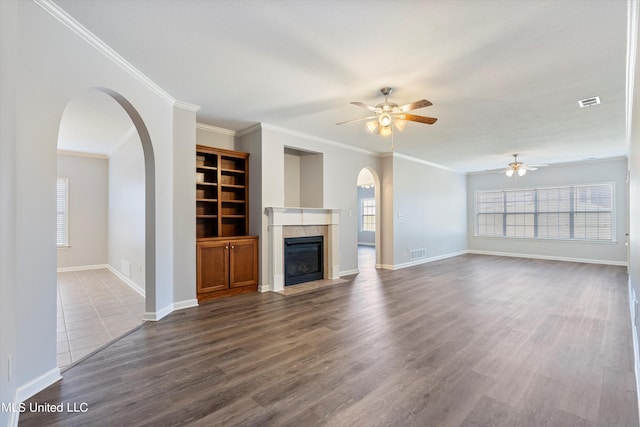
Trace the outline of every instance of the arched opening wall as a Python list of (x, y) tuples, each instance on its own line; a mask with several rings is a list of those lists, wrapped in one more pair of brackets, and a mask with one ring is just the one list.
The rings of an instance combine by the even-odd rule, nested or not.
[[(146, 222), (147, 243), (145, 251), (154, 251), (155, 262), (146, 262), (146, 319), (156, 320), (176, 309), (197, 304), (195, 297), (195, 204), (186, 202), (195, 199), (195, 106), (180, 103), (143, 76), (129, 64), (48, 1), (30, 2), (8, 0), (0, 2), (0, 61), (3, 65), (0, 81), (2, 92), (0, 123), (1, 170), (0, 199), (0, 253), (9, 257), (0, 264), (1, 311), (0, 334), (0, 366), (4, 367), (0, 380), (0, 399), (4, 402), (19, 402), (59, 379), (61, 374), (56, 366), (56, 293), (55, 194), (57, 143), (59, 126), (66, 104), (77, 94), (90, 88), (98, 88), (113, 98), (130, 116), (143, 143), (146, 164), (144, 172), (154, 177), (154, 189), (147, 188), (145, 204), (153, 213)], [(6, 425), (14, 415), (0, 412), (0, 425)]]
[[(359, 222), (358, 245), (373, 246), (375, 249), (375, 266), (380, 266), (381, 262), (381, 252), (380, 248), (381, 238), (381, 187), (380, 180), (376, 171), (370, 167), (365, 167), (360, 172), (357, 180), (359, 212)], [(374, 226), (372, 231), (363, 223), (366, 209), (369, 209), (369, 214), (373, 213), (373, 218)], [(373, 208), (371, 213), (371, 203), (367, 203), (367, 199), (374, 199)], [(365, 204), (369, 204), (368, 208)]]

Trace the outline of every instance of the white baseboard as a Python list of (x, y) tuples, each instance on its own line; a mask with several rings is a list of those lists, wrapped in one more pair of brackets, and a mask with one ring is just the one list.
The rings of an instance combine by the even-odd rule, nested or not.
[(143, 315), (143, 320), (146, 321), (158, 321), (160, 320), (169, 314), (173, 311), (173, 304), (171, 304), (155, 312), (145, 312)]
[(100, 264), (96, 265), (87, 265), (81, 266), (63, 267), (57, 268), (57, 272), (69, 272), (78, 271), (91, 270), (108, 268), (110, 267), (106, 264)]
[(258, 292), (263, 293), (272, 291), (271, 290), (269, 284), (262, 284), (258, 286)]
[(466, 254), (468, 251), (467, 250), (440, 255), (432, 257), (419, 259), (411, 261), (406, 263), (390, 265), (391, 264), (382, 264), (376, 265), (376, 268), (379, 268), (392, 270), (396, 270), (414, 266), (432, 262), (440, 260), (458, 256)]
[[(640, 366), (640, 352), (637, 333), (636, 318), (636, 294), (631, 282), (631, 278), (629, 276), (628, 287), (630, 318), (631, 322), (633, 343), (634, 361), (634, 370), (636, 385), (636, 390), (640, 390), (640, 378), (639, 374)], [(639, 418), (640, 416), (640, 396), (636, 392), (636, 397), (638, 400), (638, 404)]]
[[(60, 369), (56, 367), (27, 383), (17, 388), (14, 395), (13, 408), (19, 408), (19, 405), (36, 394), (63, 378), (60, 374)], [(13, 411), (11, 412), (8, 425), (12, 427), (17, 427), (19, 419), (19, 411)]]
[(192, 299), (190, 300), (180, 301), (173, 304), (173, 307), (174, 311), (199, 306), (198, 301), (197, 299)]
[(107, 265), (106, 268), (110, 271), (126, 284), (133, 290), (143, 297), (145, 297), (145, 290), (140, 287), (139, 285), (134, 282), (128, 277), (123, 274), (118, 270), (111, 265)]
[(191, 299), (170, 304), (166, 306), (160, 310), (155, 312), (145, 312), (143, 315), (143, 321), (158, 321), (165, 317), (174, 311), (199, 306), (197, 299)]
[(357, 269), (351, 269), (353, 270), (340, 271), (339, 273), (339, 277), (351, 275), (358, 274), (359, 272), (359, 270)]
[(474, 254), (498, 256), (524, 258), (558, 261), (573, 262), (581, 263), (600, 264), (606, 265), (627, 266), (627, 262), (606, 260), (601, 260), (577, 258), (564, 257), (540, 255), (511, 253), (489, 251), (469, 250), (466, 253)]

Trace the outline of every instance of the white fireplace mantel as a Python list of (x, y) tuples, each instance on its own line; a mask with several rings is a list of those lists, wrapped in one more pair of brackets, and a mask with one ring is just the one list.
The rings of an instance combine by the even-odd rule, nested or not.
[(266, 211), (269, 218), (269, 226), (276, 225), (274, 226), (311, 225), (338, 225), (340, 210), (338, 209), (287, 207), (267, 207)]
[(325, 242), (327, 259), (325, 273), (325, 279), (339, 279), (339, 270), (338, 229), (340, 209), (286, 207), (267, 207), (265, 210), (268, 217), (269, 264), (268, 268), (269, 274), (267, 280), (268, 288), (262, 291), (280, 291), (284, 289), (284, 246), (283, 227), (292, 226), (304, 227), (309, 226), (327, 226), (327, 241)]

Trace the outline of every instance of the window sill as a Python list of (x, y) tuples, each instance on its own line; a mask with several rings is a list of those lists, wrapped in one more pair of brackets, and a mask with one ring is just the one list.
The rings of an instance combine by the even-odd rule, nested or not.
[(616, 240), (612, 241), (596, 240), (566, 239), (537, 238), (527, 237), (519, 237), (515, 236), (511, 237), (501, 236), (484, 236), (474, 235), (473, 238), (482, 239), (492, 239), (515, 240), (524, 240), (538, 242), (569, 242), (578, 243), (601, 244), (605, 244), (614, 245), (620, 243)]

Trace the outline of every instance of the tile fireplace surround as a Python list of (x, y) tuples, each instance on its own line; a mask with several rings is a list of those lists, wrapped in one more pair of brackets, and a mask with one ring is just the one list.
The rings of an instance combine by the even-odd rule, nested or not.
[(269, 247), (268, 266), (268, 275), (260, 290), (263, 292), (268, 291), (282, 291), (284, 287), (284, 238), (322, 235), (324, 239), (324, 279), (335, 279), (339, 278), (338, 228), (340, 209), (308, 208), (273, 207), (267, 207), (266, 211), (268, 218), (268, 243)]

